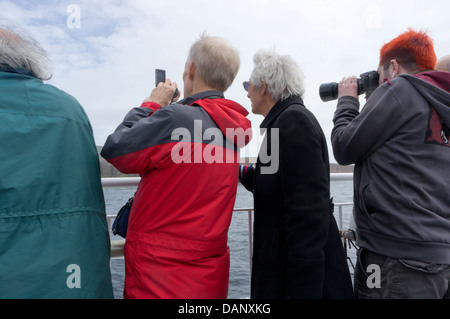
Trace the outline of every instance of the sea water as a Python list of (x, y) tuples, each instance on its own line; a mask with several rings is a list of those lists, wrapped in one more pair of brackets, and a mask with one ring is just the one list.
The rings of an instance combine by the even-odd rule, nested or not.
[[(250, 275), (249, 240), (249, 221), (248, 212), (234, 212), (228, 235), (228, 244), (230, 248), (230, 274), (229, 291), (228, 298), (235, 299), (249, 298), (250, 292)], [(105, 199), (106, 203), (106, 211), (108, 215), (115, 214), (135, 192), (137, 188), (104, 188)], [(331, 195), (334, 199), (334, 203), (345, 203), (352, 202), (353, 196), (353, 187), (351, 181), (336, 181), (331, 183)], [(114, 294), (115, 298), (123, 298), (124, 268), (124, 258), (111, 259), (111, 266)], [(235, 205), (235, 209), (253, 207), (253, 199), (252, 194), (245, 189), (242, 185), (239, 185)], [(342, 221), (343, 229), (348, 229), (351, 217), (352, 206), (344, 206), (342, 210)], [(348, 250), (348, 255), (354, 264), (356, 250), (353, 248)], [(338, 210), (336, 207), (335, 212), (335, 216), (339, 226), (339, 217)], [(120, 237), (112, 236), (113, 239), (123, 239)], [(350, 271), (353, 272), (350, 265)]]

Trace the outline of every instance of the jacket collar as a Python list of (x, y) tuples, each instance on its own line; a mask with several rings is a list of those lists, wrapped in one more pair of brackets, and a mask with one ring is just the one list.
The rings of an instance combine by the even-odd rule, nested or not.
[(190, 105), (196, 101), (200, 99), (205, 99), (210, 98), (208, 99), (217, 98), (222, 98), (223, 100), (224, 96), (223, 93), (218, 91), (206, 91), (204, 92), (200, 92), (192, 95), (178, 102), (178, 104)]
[(278, 101), (272, 108), (267, 115), (260, 125), (261, 130), (262, 129), (270, 127), (271, 123), (289, 106), (293, 104), (299, 104), (303, 106), (304, 106), (302, 98), (299, 96), (291, 96), (283, 100)]
[(31, 71), (21, 68), (13, 68), (5, 64), (0, 63), (0, 72), (4, 72), (21, 74), (23, 75), (35, 77)]

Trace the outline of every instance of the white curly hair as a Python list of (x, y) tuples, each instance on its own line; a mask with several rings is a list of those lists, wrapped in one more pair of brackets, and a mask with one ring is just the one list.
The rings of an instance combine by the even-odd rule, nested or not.
[(254, 54), (254, 68), (251, 75), (250, 80), (255, 87), (259, 89), (262, 87), (263, 82), (265, 82), (270, 96), (274, 101), (283, 100), (294, 95), (302, 97), (304, 93), (304, 76), (302, 71), (293, 58), (287, 55), (281, 55), (272, 50), (261, 49)]

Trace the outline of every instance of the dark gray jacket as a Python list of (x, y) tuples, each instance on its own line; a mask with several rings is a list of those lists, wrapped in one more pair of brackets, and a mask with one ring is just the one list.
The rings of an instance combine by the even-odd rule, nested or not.
[(374, 252), (394, 258), (407, 259), (440, 264), (450, 264), (450, 131), (450, 73), (433, 71), (420, 74), (416, 76), (404, 75), (382, 85), (373, 93), (360, 113), (357, 99), (350, 97), (343, 97), (339, 99), (334, 119), (335, 126), (332, 132), (332, 144), (336, 160), (343, 165), (355, 163), (354, 182), (354, 216), (357, 229), (357, 244)]

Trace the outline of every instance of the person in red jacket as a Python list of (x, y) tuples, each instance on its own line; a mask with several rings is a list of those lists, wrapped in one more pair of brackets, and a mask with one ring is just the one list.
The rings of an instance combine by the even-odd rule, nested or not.
[(125, 246), (125, 275), (124, 298), (159, 298), (168, 299), (227, 298), (228, 292), (230, 258), (227, 237), (237, 190), (239, 159), (239, 150), (251, 140), (251, 123), (246, 117), (249, 113), (238, 103), (224, 98), (223, 94), (232, 83), (238, 71), (240, 63), (238, 52), (224, 39), (202, 35), (191, 47), (183, 76), (185, 98), (179, 102), (170, 104), (177, 85), (169, 80), (158, 85), (140, 107), (131, 110), (113, 134), (109, 136), (100, 154), (123, 173), (139, 173), (141, 178), (130, 215)]

